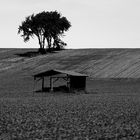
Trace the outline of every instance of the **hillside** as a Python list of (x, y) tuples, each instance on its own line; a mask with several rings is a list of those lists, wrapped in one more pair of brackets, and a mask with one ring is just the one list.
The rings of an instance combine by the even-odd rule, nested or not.
[(140, 78), (140, 49), (91, 49), (69, 50), (64, 50), (59, 52), (55, 52), (50, 54), (44, 55), (38, 55), (34, 57), (30, 57), (30, 53), (31, 54), (37, 50), (33, 49), (0, 49), (0, 91), (2, 91), (4, 95), (5, 94), (9, 94), (15, 92), (29, 92), (33, 90), (33, 79), (32, 75), (39, 72), (46, 70), (55, 68), (60, 69), (73, 70), (79, 72), (84, 73), (88, 75), (92, 78), (128, 78)]
[(53, 68), (64, 69), (72, 70), (80, 72), (85, 73), (94, 78), (139, 78), (140, 76), (140, 49), (92, 49), (70, 50), (66, 50), (45, 55), (42, 55), (34, 57), (26, 57), (21, 55), (25, 53), (26, 52), (33, 51), (37, 51), (33, 49), (32, 50), (24, 49), (1, 49), (0, 52), (0, 72), (19, 72), (23, 73), (23, 71), (28, 73), (29, 71), (31, 74), (36, 73), (45, 70)]

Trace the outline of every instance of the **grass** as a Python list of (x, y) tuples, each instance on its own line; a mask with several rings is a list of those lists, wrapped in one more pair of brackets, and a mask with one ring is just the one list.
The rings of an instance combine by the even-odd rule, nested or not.
[(37, 97), (27, 98), (5, 99), (1, 100), (0, 107), (0, 138), (7, 139), (16, 139), (20, 140), (29, 139), (47, 139), (51, 140), (58, 139), (65, 139), (69, 140), (74, 139), (74, 140), (81, 139), (83, 140), (94, 139), (140, 139), (140, 98), (136, 96), (120, 96), (116, 95), (112, 96), (106, 95), (104, 96), (100, 95), (86, 94), (73, 95), (60, 95), (59, 96), (51, 95), (47, 97)]

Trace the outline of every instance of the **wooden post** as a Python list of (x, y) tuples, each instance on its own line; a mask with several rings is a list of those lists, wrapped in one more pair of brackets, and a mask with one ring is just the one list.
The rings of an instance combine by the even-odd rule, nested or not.
[(69, 84), (67, 79), (66, 83), (67, 81), (67, 88), (69, 88)]
[(51, 76), (50, 79), (50, 91), (52, 86), (51, 85)]
[(53, 77), (50, 77), (50, 89), (53, 93)]
[(69, 91), (70, 89), (70, 83), (68, 75), (67, 76), (67, 87)]
[(51, 78), (51, 91), (53, 91), (53, 78)]
[(42, 77), (42, 92), (44, 89), (44, 77)]
[(34, 77), (34, 81), (33, 90), (33, 95), (34, 97), (35, 87), (35, 83), (36, 81)]

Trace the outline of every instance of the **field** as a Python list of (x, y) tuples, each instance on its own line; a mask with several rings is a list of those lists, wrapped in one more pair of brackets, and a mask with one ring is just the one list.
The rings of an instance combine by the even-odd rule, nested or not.
[[(139, 80), (140, 72), (140, 61), (139, 63), (140, 55), (140, 49), (102, 49), (72, 50), (68, 50), (40, 56), (35, 53), (33, 57), (31, 53), (37, 50), (31, 49), (28, 50), (24, 49), (1, 49), (0, 52), (0, 139), (7, 140), (29, 140), (59, 140), (63, 139), (68, 140), (83, 140), (104, 139), (108, 140), (117, 139), (127, 140), (131, 139), (133, 140), (140, 139), (140, 78)], [(87, 74), (90, 76), (87, 80), (87, 94), (82, 92), (70, 93), (66, 93), (60, 92), (56, 93), (34, 92), (34, 81), (32, 75), (38, 72), (49, 69), (50, 68), (55, 68), (73, 70)], [(40, 88), (40, 83), (37, 84), (36, 90)]]
[(22, 140), (27, 139), (40, 140), (47, 139), (51, 140), (58, 139), (76, 140), (81, 139), (81, 140), (96, 139), (140, 139), (140, 100), (139, 96), (121, 96), (117, 95), (109, 96), (111, 95), (89, 94), (80, 94), (74, 95), (60, 94), (58, 95), (49, 95), (46, 97), (18, 98), (2, 99), (0, 105), (0, 133), (1, 139), (15, 139)]

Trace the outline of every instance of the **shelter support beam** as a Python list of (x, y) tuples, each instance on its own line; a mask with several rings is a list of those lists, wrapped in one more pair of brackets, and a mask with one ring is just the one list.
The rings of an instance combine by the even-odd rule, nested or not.
[(42, 92), (44, 89), (44, 77), (42, 77)]
[(53, 93), (53, 77), (50, 77), (50, 89)]

